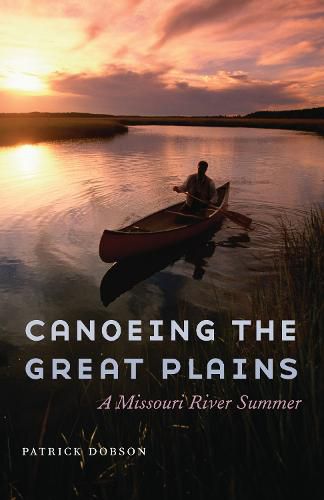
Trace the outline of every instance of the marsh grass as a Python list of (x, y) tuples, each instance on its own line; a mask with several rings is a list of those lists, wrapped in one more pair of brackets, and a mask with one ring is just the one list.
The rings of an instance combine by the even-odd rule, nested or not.
[(87, 138), (91, 139), (96, 138), (108, 138), (128, 131), (126, 126), (111, 118), (98, 117), (94, 116), (87, 117), (71, 116), (51, 116), (49, 113), (47, 116), (27, 115), (4, 115), (0, 116), (0, 146), (4, 146), (17, 144), (36, 143), (45, 141), (66, 140)]
[[(296, 320), (296, 344), (293, 349), (299, 368), (298, 383), (292, 385), (292, 391), (305, 401), (304, 409), (302, 413), (303, 423), (299, 434), (295, 436), (295, 442), (300, 444), (300, 458), (308, 457), (303, 470), (306, 483), (316, 472), (319, 480), (319, 464), (323, 465), (323, 434), (324, 408), (323, 404), (324, 372), (323, 366), (324, 362), (324, 304), (323, 295), (324, 271), (323, 267), (324, 257), (324, 213), (322, 208), (318, 207), (311, 210), (300, 224), (291, 224), (287, 221), (282, 220), (281, 231), (283, 244), (280, 252), (275, 259), (276, 279), (271, 282), (271, 286), (265, 287), (258, 287), (254, 305), (254, 310), (262, 317), (292, 318)], [(290, 427), (294, 433), (293, 420)], [(284, 348), (288, 353), (288, 345)]]
[[(253, 303), (253, 318), (272, 319), (296, 319), (297, 343), (267, 342), (237, 344), (227, 315), (215, 313), (218, 334), (216, 342), (206, 344), (196, 341), (178, 344), (174, 355), (180, 360), (194, 357), (202, 367), (210, 357), (222, 358), (229, 371), (224, 380), (189, 380), (184, 376), (177, 376), (161, 384), (153, 369), (162, 352), (153, 352), (145, 345), (143, 354), (148, 368), (141, 381), (141, 386), (134, 386), (123, 376), (116, 388), (116, 382), (79, 383), (67, 390), (65, 383), (58, 385), (50, 402), (44, 391), (42, 415), (36, 428), (37, 436), (20, 436), (12, 421), (8, 421), (6, 463), (2, 473), (7, 487), (7, 498), (41, 499), (127, 499), (142, 500), (146, 498), (207, 500), (216, 498), (236, 500), (253, 499), (321, 498), (323, 455), (323, 248), (323, 212), (316, 208), (298, 226), (282, 223), (282, 248), (274, 258), (274, 272), (256, 287)], [(254, 399), (304, 399), (302, 411), (195, 411), (99, 412), (95, 409), (97, 398), (104, 399), (107, 394), (130, 394), (140, 392), (152, 399), (175, 399), (180, 395), (207, 394), (211, 397), (237, 400), (243, 393)], [(147, 457), (87, 457), (84, 452), (81, 457), (26, 459), (19, 456), (19, 446), (28, 446), (28, 442), (51, 446), (77, 446), (85, 450), (89, 446), (147, 446)], [(298, 377), (290, 382), (276, 377), (272, 380), (262, 379), (258, 382), (251, 377), (246, 380), (238, 381), (232, 379), (230, 366), (234, 357), (283, 359), (288, 354), (298, 360)], [(185, 304), (179, 304), (179, 320), (189, 317)], [(35, 399), (42, 400), (41, 391)]]

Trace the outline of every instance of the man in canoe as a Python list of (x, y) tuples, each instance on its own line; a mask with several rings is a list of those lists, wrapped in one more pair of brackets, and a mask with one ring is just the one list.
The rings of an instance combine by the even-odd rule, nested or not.
[[(187, 193), (187, 199), (183, 211), (188, 212), (198, 212), (206, 208), (208, 203), (217, 204), (217, 191), (213, 180), (206, 175), (206, 172), (208, 168), (208, 162), (201, 160), (198, 164), (198, 169), (197, 173), (190, 175), (182, 185), (178, 186), (174, 186), (173, 190), (178, 193)], [(203, 203), (195, 198), (205, 201), (207, 203)]]

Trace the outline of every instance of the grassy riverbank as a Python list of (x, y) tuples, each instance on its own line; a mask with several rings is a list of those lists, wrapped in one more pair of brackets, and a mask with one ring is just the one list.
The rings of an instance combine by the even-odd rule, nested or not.
[(166, 125), (197, 126), (220, 127), (237, 127), (256, 128), (279, 129), (314, 132), (324, 135), (324, 119), (268, 118), (229, 117), (171, 117), (129, 116), (118, 116), (117, 119), (122, 123), (129, 125)]
[(280, 129), (314, 132), (324, 135), (324, 107), (313, 108), (292, 110), (274, 111), (260, 111), (241, 116), (238, 115), (230, 117), (224, 116), (118, 116), (118, 120), (128, 125), (171, 125), (194, 126), (223, 127), (238, 127), (257, 128)]
[(46, 141), (65, 140), (88, 138), (107, 138), (127, 132), (127, 126), (112, 118), (93, 115), (87, 116), (48, 114), (13, 114), (11, 115), (0, 115), (0, 146), (19, 144), (34, 143)]
[(78, 113), (20, 113), (18, 114), (0, 114), (0, 145), (8, 145), (56, 140), (63, 140), (87, 138), (107, 138), (127, 132), (127, 126), (146, 125), (165, 125), (188, 126), (217, 127), (235, 127), (279, 129), (313, 132), (324, 135), (324, 118), (303, 118), (267, 117), (268, 115), (237, 117), (223, 117), (203, 116), (199, 117), (171, 116), (116, 116), (100, 114)]
[[(314, 498), (320, 498), (321, 471), (324, 464), (324, 406), (323, 401), (324, 379), (324, 279), (324, 209), (318, 208), (313, 210), (297, 225), (293, 225), (286, 221), (282, 222), (282, 249), (275, 259), (274, 268), (275, 274), (266, 282), (257, 286), (253, 309), (256, 317), (267, 319), (279, 318), (296, 319), (296, 342), (291, 345), (280, 344), (281, 355), (296, 358), (299, 376), (290, 384), (291, 392), (295, 397), (303, 400), (303, 408), (299, 415), (278, 414), (277, 416), (266, 414), (268, 437), (273, 443), (272, 453), (278, 452), (278, 473), (291, 475), (291, 485), (298, 484), (305, 497), (308, 491), (314, 490)], [(274, 341), (273, 346), (266, 344), (264, 353), (268, 355), (277, 355), (278, 347)], [(275, 384), (275, 390), (278, 396), (284, 394), (285, 382)], [(295, 479), (298, 475), (299, 469), (300, 479)], [(259, 385), (262, 393), (262, 384)]]
[(281, 316), (285, 313), (297, 319), (303, 326), (303, 334), (299, 338), (300, 343), (308, 339), (320, 341), (324, 334), (323, 325), (320, 320), (323, 314), (324, 234), (324, 212), (322, 208), (317, 208), (312, 210), (298, 226), (283, 220), (281, 229), (283, 245), (282, 249), (275, 261), (275, 269), (278, 276), (272, 287), (260, 288), (255, 307), (263, 317)]

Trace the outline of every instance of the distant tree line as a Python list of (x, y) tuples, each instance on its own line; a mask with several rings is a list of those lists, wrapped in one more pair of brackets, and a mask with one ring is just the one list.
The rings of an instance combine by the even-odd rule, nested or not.
[(229, 121), (248, 118), (255, 119), (324, 119), (324, 107), (311, 108), (291, 110), (271, 111), (258, 111), (244, 115), (220, 115), (190, 116), (170, 116), (138, 115), (119, 115), (77, 112), (36, 112), (24, 113), (0, 113), (0, 118), (18, 117), (43, 118), (49, 117), (58, 118), (103, 118), (116, 119), (122, 122), (126, 121), (130, 124), (140, 124), (141, 121), (145, 121), (146, 124), (165, 124), (169, 123), (180, 125), (194, 125), (197, 120), (202, 122), (201, 125), (214, 125), (213, 120), (229, 120)]
[(298, 119), (324, 119), (324, 107), (317, 107), (315, 108), (311, 108), (295, 110), (270, 111), (259, 111), (245, 115), (245, 118), (284, 118), (289, 119), (287, 118)]

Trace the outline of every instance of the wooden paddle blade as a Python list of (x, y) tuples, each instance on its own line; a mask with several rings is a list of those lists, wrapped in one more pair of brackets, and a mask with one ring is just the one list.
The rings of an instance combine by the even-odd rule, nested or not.
[(223, 214), (229, 219), (236, 223), (245, 227), (249, 227), (251, 225), (252, 221), (252, 219), (242, 214), (232, 211), (226, 210), (222, 210)]

